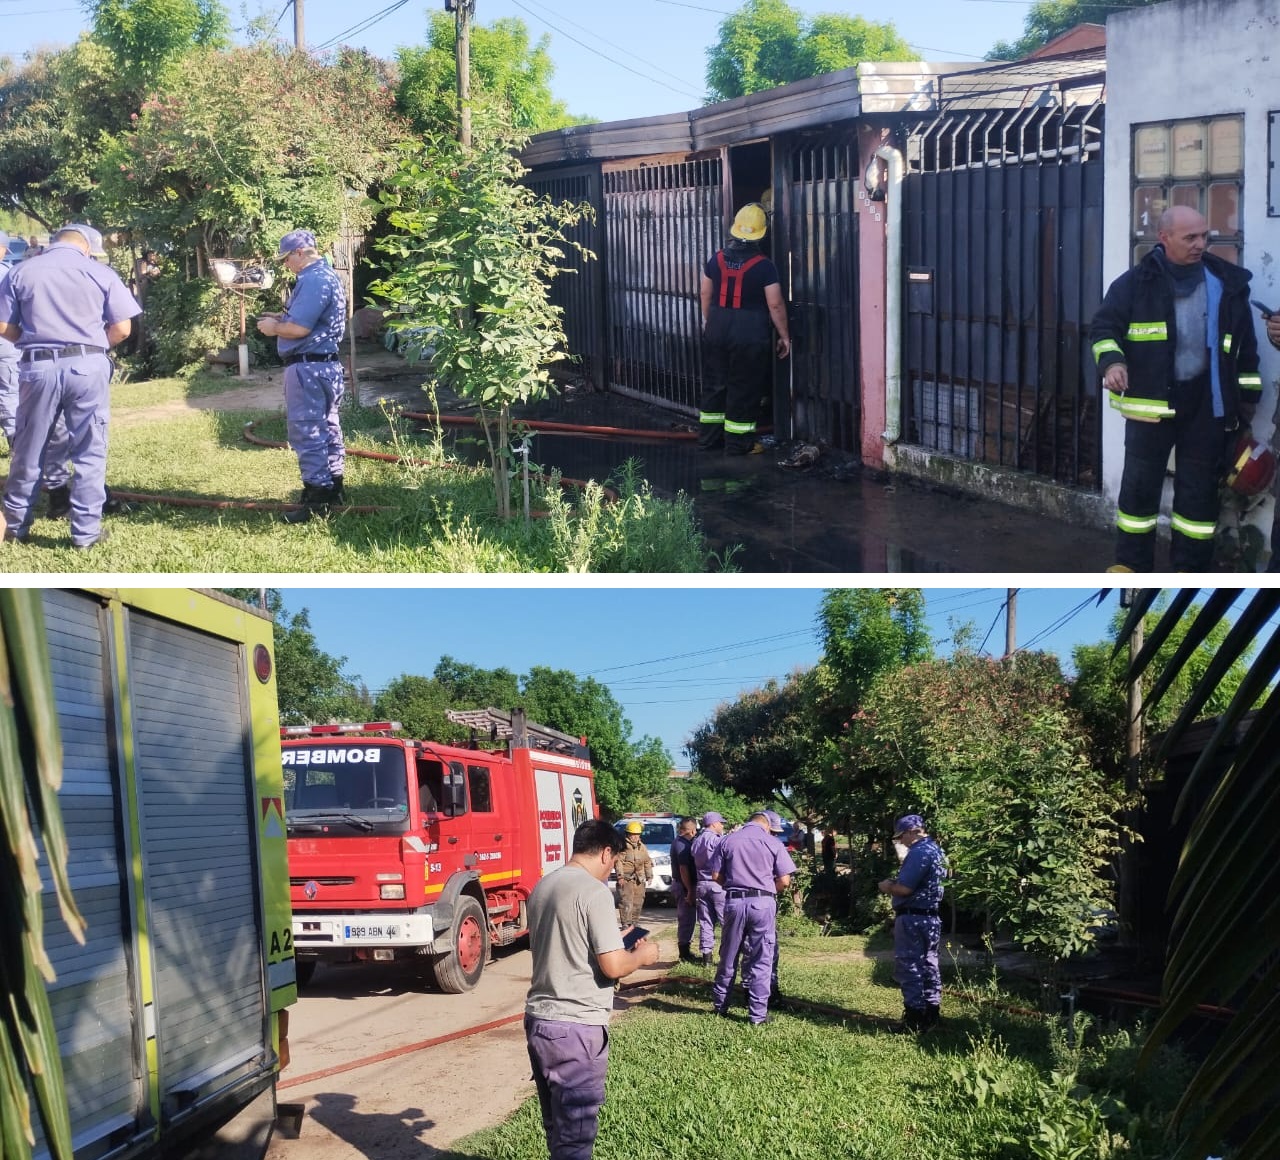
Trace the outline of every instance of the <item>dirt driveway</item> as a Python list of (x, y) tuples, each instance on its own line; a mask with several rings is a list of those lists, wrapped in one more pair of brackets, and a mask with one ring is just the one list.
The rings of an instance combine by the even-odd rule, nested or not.
[[(293, 1060), (278, 1085), (279, 1104), (306, 1104), (300, 1137), (292, 1140), (274, 1132), (265, 1160), (421, 1160), (445, 1154), (453, 1141), (502, 1121), (534, 1093), (521, 1021), (529, 977), (529, 953), (523, 946), (503, 952), (489, 964), (475, 992), (459, 996), (424, 990), (413, 966), (398, 963), (321, 968), (291, 1013), (290, 1042)], [(646, 908), (642, 922), (658, 937), (673, 935), (674, 909)], [(628, 981), (662, 975), (674, 964), (674, 938), (667, 937), (659, 963)], [(624, 990), (616, 1001), (621, 1010), (632, 1000)]]

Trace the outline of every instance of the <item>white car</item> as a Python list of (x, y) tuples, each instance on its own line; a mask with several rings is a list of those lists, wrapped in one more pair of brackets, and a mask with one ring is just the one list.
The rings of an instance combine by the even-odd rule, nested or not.
[[(641, 822), (644, 828), (640, 836), (650, 855), (655, 873), (646, 892), (646, 903), (655, 897), (666, 905), (674, 905), (675, 899), (670, 851), (677, 832), (679, 817), (675, 815), (640, 814), (624, 816), (615, 823), (615, 829), (625, 834), (627, 825), (635, 820)], [(608, 885), (616, 896), (616, 877), (611, 874)]]

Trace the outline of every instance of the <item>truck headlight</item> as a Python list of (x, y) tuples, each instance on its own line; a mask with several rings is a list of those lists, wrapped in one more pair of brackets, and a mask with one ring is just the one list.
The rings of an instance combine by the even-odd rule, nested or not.
[(402, 884), (384, 884), (379, 887), (380, 898), (384, 900), (401, 900), (405, 899), (405, 886)]

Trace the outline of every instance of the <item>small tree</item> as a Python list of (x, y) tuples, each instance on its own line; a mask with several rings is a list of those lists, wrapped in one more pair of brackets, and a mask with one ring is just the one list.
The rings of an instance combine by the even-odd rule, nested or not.
[(549, 365), (565, 357), (562, 311), (550, 301), (549, 289), (567, 245), (582, 249), (566, 232), (592, 210), (587, 204), (557, 203), (538, 196), (519, 181), (526, 172), (515, 156), (521, 141), (486, 118), (477, 119), (475, 144), (468, 149), (443, 133), (401, 147), (400, 165), (379, 195), (393, 232), (379, 244), (393, 272), (370, 287), (371, 293), (396, 311), (392, 329), (431, 334), (436, 376), (455, 392), (476, 402), (489, 451), (499, 518), (510, 518), (511, 405), (543, 398), (551, 388)]

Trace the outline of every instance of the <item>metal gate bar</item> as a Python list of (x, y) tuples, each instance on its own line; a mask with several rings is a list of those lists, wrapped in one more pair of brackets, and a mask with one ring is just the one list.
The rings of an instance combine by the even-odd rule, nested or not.
[(779, 363), (780, 374), (793, 376), (794, 390), (791, 411), (796, 436), (854, 454), (860, 450), (860, 406), (856, 323), (858, 251), (853, 182), (858, 176), (856, 141), (846, 134), (821, 138), (799, 138), (791, 144), (782, 176), (787, 183), (786, 216), (781, 236), (787, 239), (789, 254), (774, 254), (783, 273), (794, 326), (793, 368)]
[(722, 224), (721, 159), (708, 159), (640, 166), (604, 173), (605, 240), (608, 268), (608, 322), (612, 381), (654, 400), (692, 410), (696, 408), (702, 382), (699, 276), (705, 261), (721, 246)]
[(910, 387), (904, 393), (904, 430), (910, 440), (960, 457), (1029, 471), (1074, 486), (1097, 487), (1102, 430), (1083, 329), (1101, 298), (1101, 104), (1064, 109), (1052, 107), (956, 112), (917, 126), (908, 139), (910, 169), (905, 186), (908, 266), (933, 275), (932, 309), (914, 297), (909, 299), (906, 360)]

